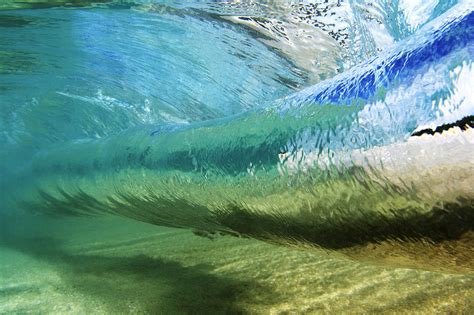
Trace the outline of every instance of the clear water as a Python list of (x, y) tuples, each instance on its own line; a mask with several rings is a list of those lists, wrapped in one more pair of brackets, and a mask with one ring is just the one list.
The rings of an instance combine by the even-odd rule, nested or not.
[(0, 169), (2, 195), (0, 217), (0, 312), (82, 313), (155, 312), (175, 313), (202, 312), (258, 313), (367, 311), (472, 312), (474, 259), (473, 150), (474, 80), (474, 4), (470, 1), (306, 1), (302, 2), (36, 1), (11, 1), (0, 3)]

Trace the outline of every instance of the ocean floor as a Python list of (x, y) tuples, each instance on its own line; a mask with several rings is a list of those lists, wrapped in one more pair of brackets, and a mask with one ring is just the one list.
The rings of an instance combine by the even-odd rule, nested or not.
[(33, 219), (16, 218), (3, 225), (0, 242), (0, 314), (18, 313), (105, 314), (131, 313), (192, 314), (247, 313), (257, 314), (314, 313), (321, 312), (342, 313), (455, 313), (474, 314), (474, 276), (452, 275), (413, 270), (384, 268), (331, 258), (323, 253), (276, 246), (257, 241), (227, 236), (210, 239), (194, 235), (191, 231), (159, 227), (116, 218), (98, 219), (49, 219), (37, 217)]

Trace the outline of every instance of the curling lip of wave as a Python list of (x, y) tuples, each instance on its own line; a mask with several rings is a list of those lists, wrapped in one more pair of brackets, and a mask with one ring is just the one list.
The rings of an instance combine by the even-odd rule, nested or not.
[(434, 60), (440, 59), (456, 49), (466, 46), (474, 41), (474, 35), (472, 31), (474, 23), (474, 12), (470, 12), (456, 21), (451, 21), (443, 27), (451, 28), (445, 33), (441, 28), (426, 36), (426, 32), (421, 34), (417, 33), (401, 44), (411, 47), (415, 45), (415, 49), (404, 50), (402, 45), (398, 45), (400, 49), (394, 55), (392, 51), (382, 53), (378, 56), (347, 72), (309, 88), (291, 95), (285, 100), (288, 105), (295, 104), (304, 104), (309, 102), (328, 103), (334, 103), (350, 105), (355, 99), (367, 100), (373, 97), (381, 86), (386, 86), (395, 80), (409, 82), (415, 78), (413, 69), (419, 69)]
[[(466, 235), (471, 235), (474, 221), (471, 196), (456, 196), (440, 206), (440, 203), (424, 202), (410, 187), (400, 187), (391, 183), (380, 184), (376, 179), (358, 177), (358, 169), (323, 178), (322, 182), (311, 182), (312, 178), (284, 177), (281, 182), (271, 183), (275, 178), (270, 176), (259, 180), (259, 174), (251, 173), (248, 162), (266, 159), (269, 173), (276, 170), (278, 149), (318, 119), (306, 121), (290, 114), (314, 105), (318, 109), (329, 108), (318, 105), (333, 104), (331, 109), (339, 110), (342, 117), (337, 117), (337, 122), (344, 124), (344, 119), (355, 117), (349, 110), (361, 109), (351, 103), (370, 101), (377, 97), (378, 88), (389, 89), (400, 82), (412, 83), (423, 67), (465, 48), (471, 49), (474, 40), (474, 13), (470, 11), (425, 34), (417, 35), (408, 41), (410, 48), (385, 54), (349, 72), (326, 82), (290, 96), (282, 101), (282, 108), (277, 107), (277, 114), (268, 109), (251, 112), (217, 121), (179, 127), (178, 129), (163, 129), (150, 136), (151, 127), (131, 131), (114, 138), (79, 144), (43, 153), (42, 157), (32, 163), (32, 168), (53, 170), (59, 164), (59, 170), (70, 170), (70, 177), (64, 176), (65, 183), (69, 180), (73, 183), (73, 194), (56, 185), (40, 187), (39, 200), (23, 203), (41, 209), (41, 206), (71, 214), (113, 213), (156, 224), (235, 233), (280, 243), (307, 244), (341, 251), (350, 257), (361, 259), (369, 252), (374, 258), (387, 252), (382, 246), (391, 246), (390, 249), (414, 259), (410, 247), (402, 245), (412, 242), (416, 250), (424, 250), (430, 261), (425, 260), (420, 264), (433, 269), (444, 268), (439, 261), (447, 262), (454, 257), (465, 264), (445, 267), (472, 273), (472, 237), (461, 238)], [(81, 181), (77, 176), (89, 170), (100, 170), (96, 163), (98, 159), (105, 158), (103, 165), (119, 168), (125, 166), (140, 171), (160, 171), (153, 168), (163, 167), (163, 185), (156, 185), (153, 190), (142, 192), (126, 191), (127, 184), (140, 186), (141, 183), (126, 183), (124, 190), (116, 190), (111, 196), (94, 195), (95, 190), (81, 191)], [(243, 124), (248, 121), (264, 123), (268, 134), (254, 134)], [(209, 166), (221, 166), (214, 176), (199, 173), (198, 161)], [(227, 126), (239, 127), (236, 130), (242, 132), (233, 134), (233, 141), (221, 137)], [(119, 174), (107, 173), (115, 190)], [(142, 151), (133, 155), (133, 142), (138, 139)], [(437, 245), (454, 242), (454, 246), (445, 252)], [(301, 190), (292, 190), (293, 181), (302, 180)], [(238, 165), (238, 172), (226, 172), (224, 167)], [(204, 189), (214, 200), (199, 199)], [(187, 174), (190, 177), (181, 182), (175, 179), (179, 174)], [(284, 212), (285, 206), (297, 208), (297, 213)], [(82, 160), (80, 153), (74, 162), (75, 154), (80, 151), (90, 159)], [(282, 126), (283, 122), (299, 123), (299, 126)], [(438, 260), (427, 254), (446, 255)], [(175, 181), (179, 186), (165, 187)], [(233, 192), (240, 200), (231, 200)], [(111, 157), (104, 153), (113, 152), (116, 155)], [(308, 198), (308, 206), (303, 204), (304, 198)], [(186, 188), (194, 188), (196, 191), (186, 191)], [(147, 176), (137, 177), (138, 182)], [(247, 186), (257, 191), (247, 191)], [(409, 130), (408, 137), (416, 126)], [(200, 144), (199, 139), (208, 141)], [(360, 149), (360, 145), (351, 148)], [(241, 172), (240, 165), (246, 172)]]

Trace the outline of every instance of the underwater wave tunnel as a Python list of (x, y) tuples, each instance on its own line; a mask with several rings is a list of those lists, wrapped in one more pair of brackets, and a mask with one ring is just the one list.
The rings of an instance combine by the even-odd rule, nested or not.
[(9, 178), (10, 201), (29, 211), (58, 215), (117, 215), (158, 225), (194, 229), (196, 233), (211, 236), (222, 234), (255, 238), (274, 243), (314, 249), (372, 263), (470, 274), (474, 273), (474, 165), (472, 155), (474, 144), (473, 126), (474, 97), (468, 86), (474, 77), (474, 13), (470, 5), (457, 5), (390, 50), (333, 78), (274, 102), (272, 106), (248, 111), (226, 118), (196, 123), (141, 126), (106, 138), (81, 140), (45, 148), (31, 158), (31, 162)]

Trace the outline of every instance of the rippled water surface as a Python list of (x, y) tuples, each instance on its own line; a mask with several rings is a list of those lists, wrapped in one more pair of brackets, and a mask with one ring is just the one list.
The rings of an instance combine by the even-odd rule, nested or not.
[(472, 312), (474, 308), (474, 158), (474, 92), (474, 3), (470, 1), (189, 1), (6, 1), (0, 3), (0, 188), (0, 313), (193, 313), (380, 312)]

